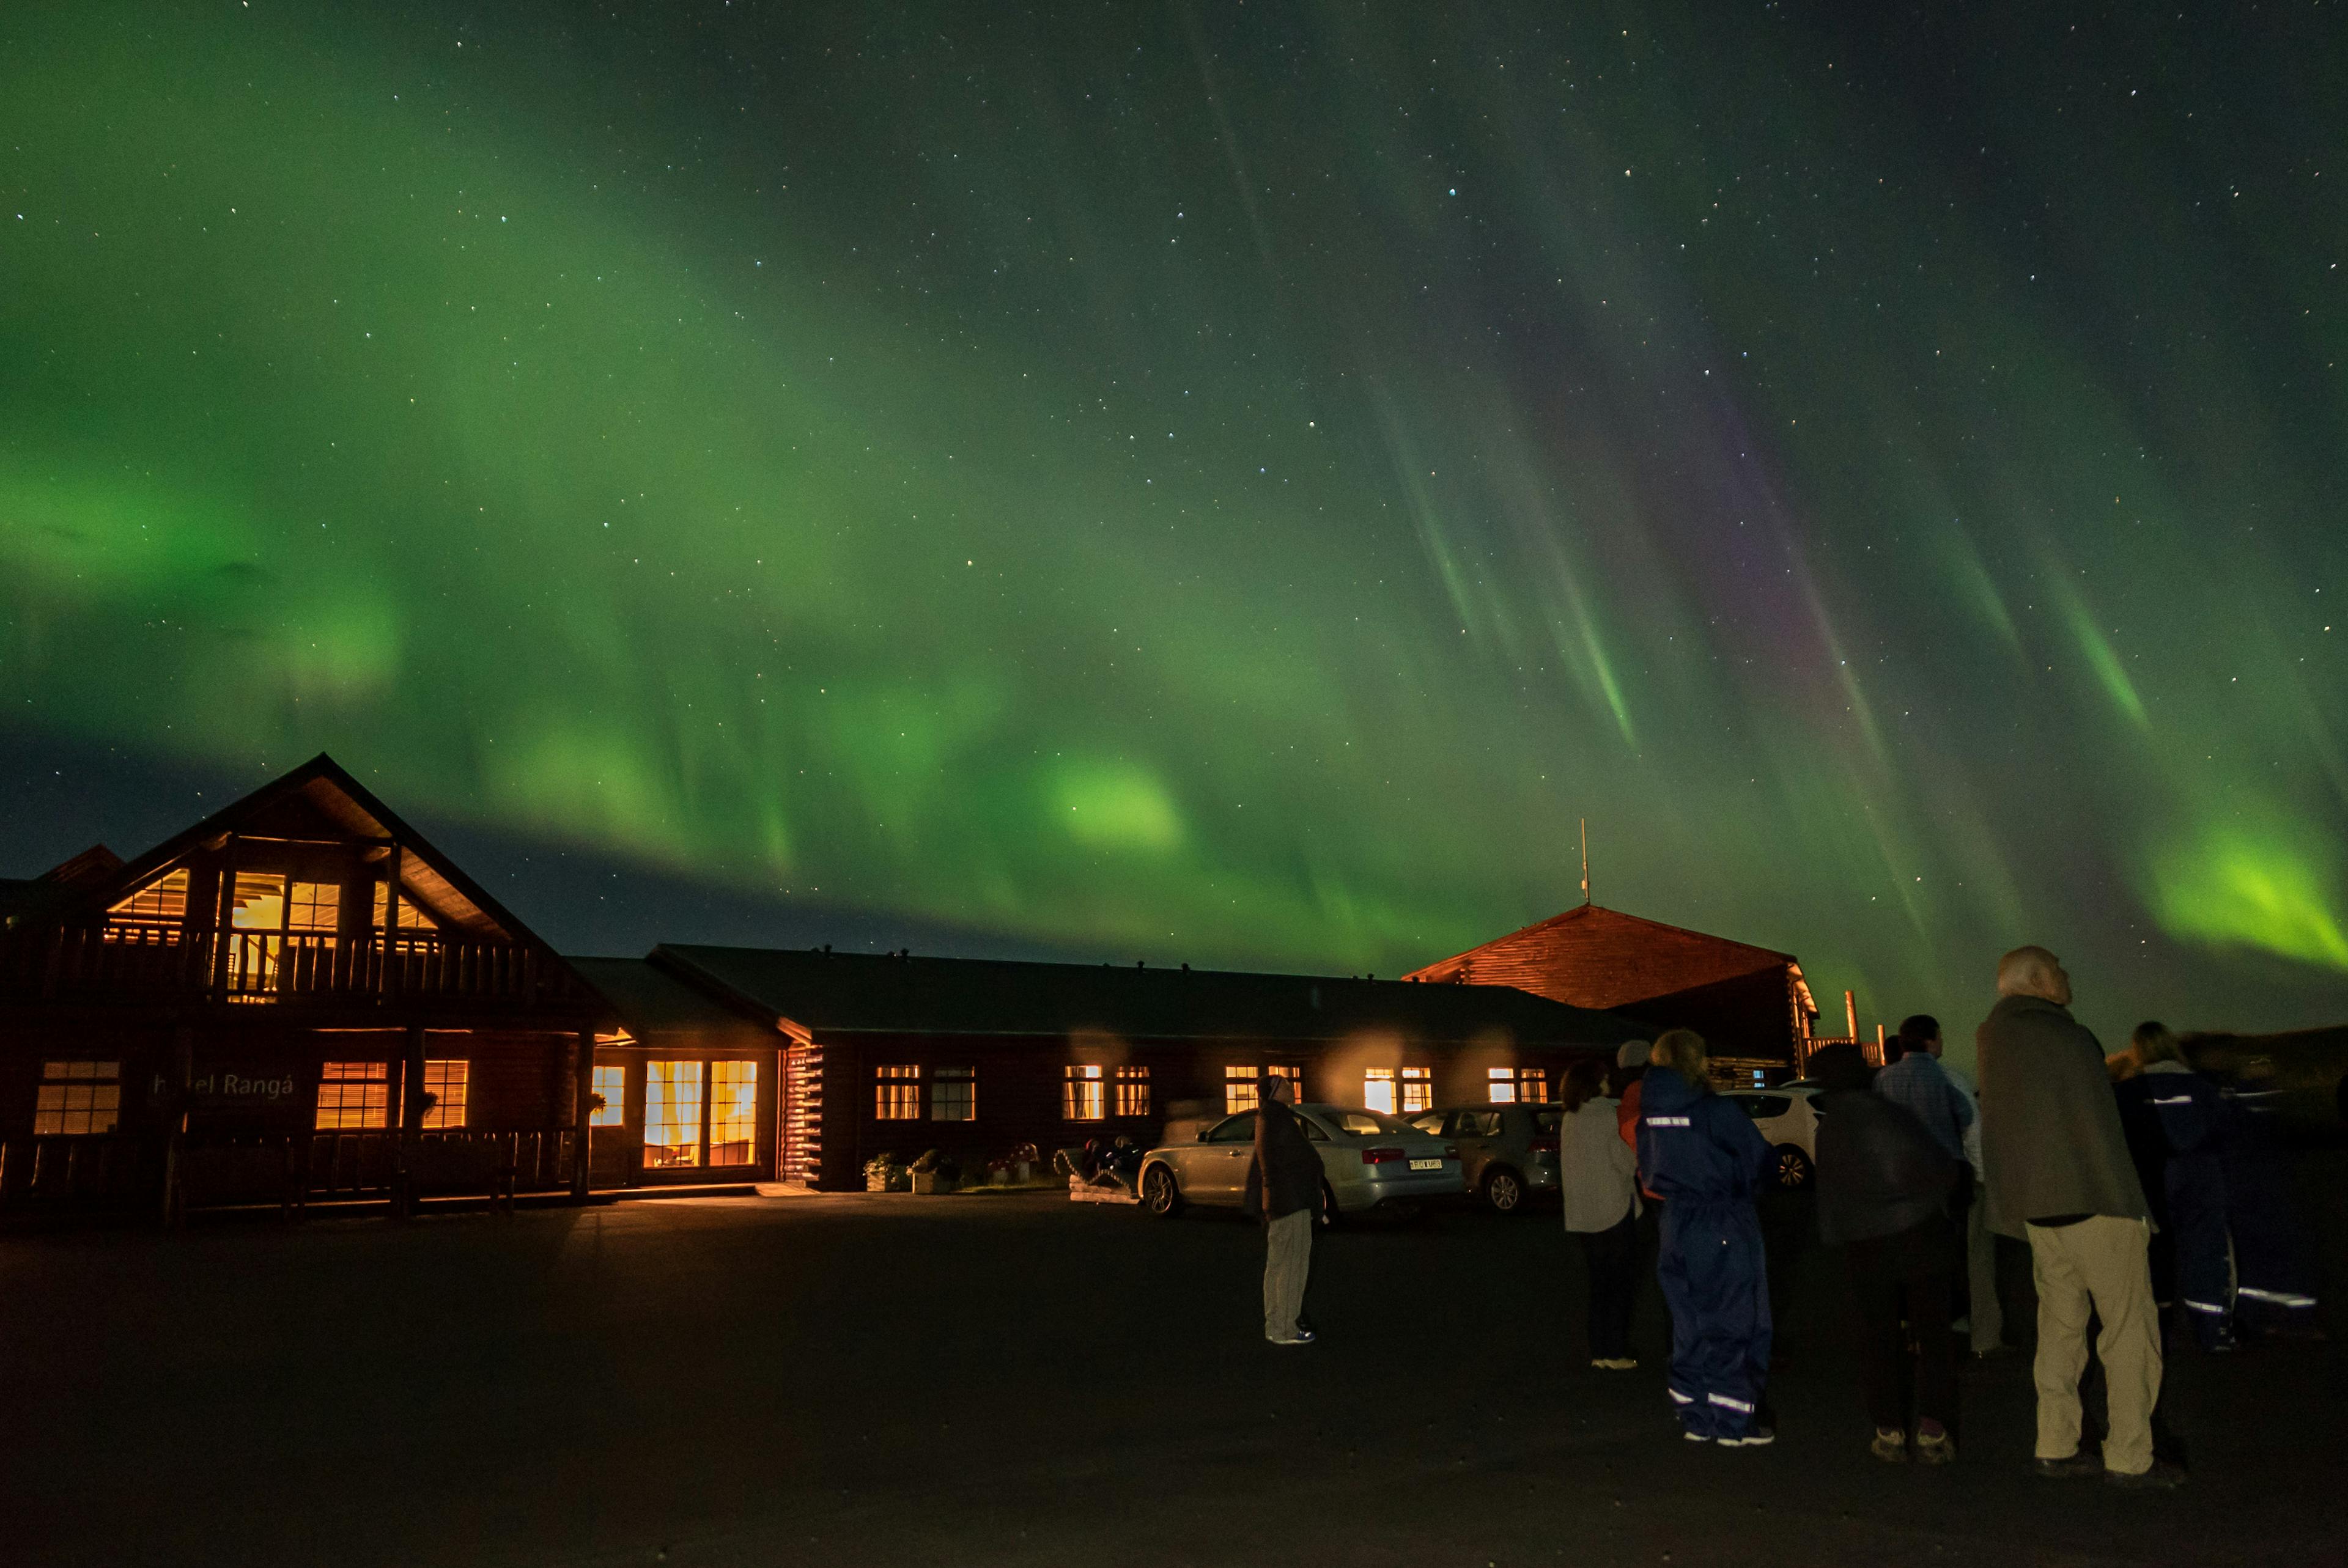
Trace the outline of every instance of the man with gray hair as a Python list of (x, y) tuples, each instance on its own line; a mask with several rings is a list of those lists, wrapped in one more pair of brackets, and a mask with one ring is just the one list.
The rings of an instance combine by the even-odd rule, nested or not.
[[(2070, 1014), (2071, 980), (2052, 951), (2032, 945), (2005, 954), (1997, 971), (2000, 999), (1977, 1032), (1984, 1164), (1993, 1224), (2003, 1233), (2024, 1236), (2032, 1249), (2038, 1298), (2036, 1470), (2049, 1478), (2102, 1474), (2123, 1487), (2174, 1487), (2184, 1480), (2180, 1468), (2154, 1459), (2151, 1418), (2164, 1368), (2148, 1265), (2149, 1210), (2132, 1163), (2098, 1040)], [(2081, 1382), (2091, 1317), (2102, 1320), (2096, 1348), (2106, 1377), (2108, 1433), (2100, 1459), (2081, 1450)]]

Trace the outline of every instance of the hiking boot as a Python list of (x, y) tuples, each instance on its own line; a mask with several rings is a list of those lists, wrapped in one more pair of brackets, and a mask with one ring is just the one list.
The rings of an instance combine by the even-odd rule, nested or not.
[(2082, 1450), (2064, 1459), (2037, 1458), (2034, 1461), (2034, 1470), (2039, 1476), (2051, 1479), (2078, 1479), (2104, 1473), (2104, 1468), (2099, 1455)]
[(1869, 1451), (1876, 1458), (1890, 1463), (1905, 1463), (1909, 1457), (1906, 1433), (1903, 1430), (1877, 1428)]
[(2107, 1471), (2106, 1477), (2107, 1483), (2115, 1487), (2128, 1490), (2171, 1490), (2183, 1485), (2188, 1476), (2182, 1467), (2168, 1461), (2156, 1460), (2146, 1471), (2128, 1473)]
[(1955, 1446), (1944, 1429), (1936, 1426), (1920, 1428), (1916, 1437), (1914, 1456), (1917, 1463), (1924, 1465), (1945, 1465), (1954, 1462), (1956, 1456)]

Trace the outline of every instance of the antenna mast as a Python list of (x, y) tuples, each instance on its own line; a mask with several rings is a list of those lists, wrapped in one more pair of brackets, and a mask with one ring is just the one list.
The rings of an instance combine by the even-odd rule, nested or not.
[(1590, 906), (1591, 900), (1587, 837), (1587, 822), (1584, 816), (1581, 821), (1581, 885), (1584, 898), (1584, 907)]

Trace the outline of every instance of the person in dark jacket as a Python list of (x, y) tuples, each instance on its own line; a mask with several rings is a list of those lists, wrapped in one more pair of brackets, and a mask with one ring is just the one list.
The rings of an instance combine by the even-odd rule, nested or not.
[(1309, 1270), (1313, 1228), (1322, 1199), (1323, 1172), (1321, 1159), (1288, 1103), (1295, 1092), (1290, 1081), (1275, 1077), (1269, 1084), (1257, 1113), (1253, 1160), (1247, 1179), (1246, 1209), (1262, 1219), (1268, 1240), (1263, 1286), (1264, 1331), (1266, 1339), (1274, 1345), (1297, 1346), (1313, 1343), (1316, 1334), (1299, 1321)]
[(1674, 1029), (1655, 1040), (1642, 1086), (1637, 1161), (1645, 1186), (1665, 1201), (1658, 1276), (1673, 1322), (1669, 1388), (1686, 1440), (1733, 1447), (1766, 1444), (1776, 1435), (1763, 1419), (1763, 1399), (1772, 1335), (1764, 1243), (1754, 1204), (1756, 1192), (1775, 1181), (1776, 1154), (1742, 1110), (1710, 1092), (1706, 1044), (1694, 1031)]
[(2140, 1123), (2147, 1112), (2158, 1127), (2161, 1150), (2155, 1219), (2168, 1227), (2175, 1298), (2203, 1350), (2219, 1354), (2235, 1348), (2226, 1170), (2221, 1152), (2232, 1112), (2218, 1087), (2191, 1071), (2173, 1033), (2157, 1022), (2146, 1022), (2133, 1032), (2129, 1054), (2138, 1071), (2118, 1086), (2124, 1123)]
[(2166, 1355), (2174, 1326), (2177, 1268), (2174, 1228), (2168, 1212), (2165, 1172), (2169, 1152), (2158, 1112), (2149, 1103), (2157, 1081), (2145, 1077), (2132, 1048), (2107, 1055), (2105, 1062), (2112, 1082), (2127, 1146), (2150, 1211), (2151, 1230), (2147, 1246), (2147, 1261), (2155, 1304), (2160, 1317), (2163, 1350)]
[(2290, 1181), (2272, 1140), (2270, 1114), (2229, 1095), (2219, 1156), (2224, 1174), (2228, 1227), (2234, 1249), (2236, 1329), (2242, 1336), (2319, 1342), (2328, 1337), (2319, 1322), (2314, 1266)]
[[(1868, 1066), (1856, 1045), (1820, 1049), (1811, 1059), (1811, 1073), (1823, 1082), (1816, 1142), (1816, 1204), (1821, 1241), (1844, 1249), (1858, 1326), (1862, 1379), (1875, 1433), (1870, 1451), (1889, 1462), (1909, 1460), (1911, 1404), (1915, 1428), (1914, 1458), (1922, 1464), (1953, 1461), (1957, 1387), (1951, 1312), (1959, 1257), (1952, 1212), (1960, 1184), (1960, 1160), (1904, 1105), (1872, 1091)], [(1917, 1349), (1911, 1372), (1909, 1351), (1910, 1331)]]

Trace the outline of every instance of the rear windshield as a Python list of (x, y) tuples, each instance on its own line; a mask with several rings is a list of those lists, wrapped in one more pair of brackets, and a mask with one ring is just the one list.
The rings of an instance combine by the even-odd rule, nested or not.
[(1364, 1110), (1348, 1110), (1332, 1113), (1329, 1119), (1338, 1131), (1346, 1134), (1360, 1137), (1371, 1137), (1416, 1131), (1407, 1124), (1391, 1116)]
[(1560, 1109), (1544, 1109), (1536, 1110), (1533, 1114), (1534, 1125), (1538, 1131), (1550, 1133), (1557, 1132), (1560, 1127), (1563, 1113)]

